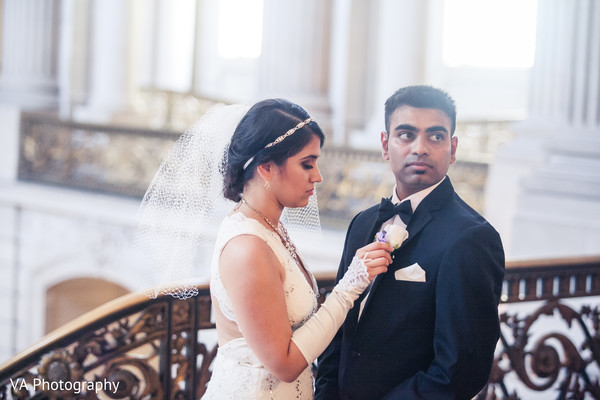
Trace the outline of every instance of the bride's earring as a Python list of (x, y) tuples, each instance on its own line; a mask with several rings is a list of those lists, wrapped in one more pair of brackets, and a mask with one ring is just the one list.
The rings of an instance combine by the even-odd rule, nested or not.
[(269, 190), (270, 189), (270, 185), (269, 181), (265, 180), (264, 186), (265, 190)]

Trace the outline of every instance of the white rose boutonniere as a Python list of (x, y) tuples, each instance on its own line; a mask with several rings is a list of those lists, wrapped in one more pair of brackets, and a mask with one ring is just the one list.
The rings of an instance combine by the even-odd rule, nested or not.
[(407, 230), (397, 225), (391, 224), (387, 224), (381, 231), (376, 234), (375, 239), (376, 241), (388, 243), (394, 248), (394, 250), (398, 249), (407, 238), (409, 234)]

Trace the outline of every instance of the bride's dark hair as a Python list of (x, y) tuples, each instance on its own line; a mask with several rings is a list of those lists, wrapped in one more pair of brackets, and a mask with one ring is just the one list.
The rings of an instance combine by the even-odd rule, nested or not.
[[(325, 137), (317, 122), (311, 121), (277, 144), (267, 148), (265, 146), (310, 117), (306, 110), (296, 104), (284, 99), (267, 99), (259, 102), (252, 106), (239, 123), (233, 135), (227, 152), (222, 164), (224, 175), (224, 197), (236, 202), (241, 200), (244, 184), (253, 177), (257, 166), (266, 162), (273, 162), (277, 165), (282, 165), (290, 157), (301, 151), (309, 142), (314, 134), (319, 138), (322, 148)], [(246, 168), (243, 167), (253, 156), (254, 158)]]

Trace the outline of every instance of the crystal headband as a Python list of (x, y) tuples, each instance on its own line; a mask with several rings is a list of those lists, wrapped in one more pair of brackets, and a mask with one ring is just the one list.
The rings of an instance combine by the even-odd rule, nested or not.
[[(294, 127), (290, 129), (282, 135), (278, 137), (272, 142), (266, 145), (264, 149), (271, 147), (279, 143), (285, 139), (290, 136), (298, 130), (302, 128), (306, 125), (312, 121), (312, 117), (310, 117), (305, 120), (300, 122)], [(244, 171), (248, 167), (255, 157), (254, 155), (244, 164), (243, 169)]]

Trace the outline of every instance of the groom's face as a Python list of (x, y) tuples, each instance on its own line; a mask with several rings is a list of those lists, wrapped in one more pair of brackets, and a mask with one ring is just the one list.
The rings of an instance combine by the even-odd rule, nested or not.
[(395, 176), (398, 196), (402, 199), (439, 182), (446, 174), (451, 164), (455, 162), (455, 157), (458, 141), (456, 137), (451, 137), (451, 119), (442, 111), (437, 109), (419, 108), (403, 105), (394, 111), (390, 117), (389, 124), (389, 132), (381, 132), (382, 153), (384, 160), (389, 161), (391, 169)]

